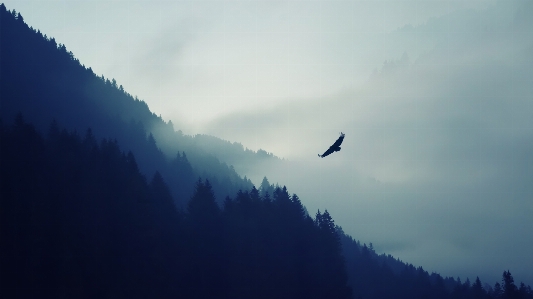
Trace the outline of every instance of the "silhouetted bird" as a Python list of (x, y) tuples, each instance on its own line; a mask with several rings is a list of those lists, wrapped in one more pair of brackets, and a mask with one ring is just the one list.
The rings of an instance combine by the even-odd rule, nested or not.
[(330, 146), (328, 150), (321, 155), (319, 153), (318, 156), (322, 158), (327, 156), (334, 152), (338, 151), (342, 150), (341, 149), (340, 145), (342, 144), (345, 134), (341, 132), (341, 135), (332, 146)]

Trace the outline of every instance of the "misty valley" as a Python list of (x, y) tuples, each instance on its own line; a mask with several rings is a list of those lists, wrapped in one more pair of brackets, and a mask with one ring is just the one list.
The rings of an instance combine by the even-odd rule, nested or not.
[[(283, 160), (263, 150), (255, 151), (245, 150), (242, 146), (208, 135), (188, 136), (150, 110), (146, 103), (131, 95), (113, 79), (97, 75), (62, 44), (26, 24), (21, 14), (0, 5), (0, 297), (5, 298), (377, 298), (533, 298), (533, 290), (507, 269), (502, 269), (501, 281), (482, 281), (478, 278), (445, 277), (386, 254), (377, 253), (372, 243), (362, 243), (346, 233), (328, 210), (308, 211), (297, 194), (290, 193), (290, 187), (270, 182), (266, 176), (258, 187), (240, 171), (262, 165), (283, 165)], [(335, 144), (337, 148), (344, 137), (343, 133)], [(330, 148), (323, 157), (337, 150)]]

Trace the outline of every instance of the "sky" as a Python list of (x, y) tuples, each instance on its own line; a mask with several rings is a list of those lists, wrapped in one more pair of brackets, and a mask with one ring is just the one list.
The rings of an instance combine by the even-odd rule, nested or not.
[[(4, 2), (7, 8), (20, 12), (29, 25), (54, 38), (97, 74), (112, 78), (128, 92), (147, 102), (151, 110), (187, 134), (210, 134), (256, 150), (260, 148), (288, 160), (283, 167), (262, 169), (248, 174), (258, 186), (263, 175), (297, 193), (311, 214), (327, 209), (344, 231), (362, 242), (371, 242), (378, 253), (386, 253), (440, 275), (482, 280), (492, 285), (500, 279), (504, 270), (510, 270), (516, 281), (533, 285), (533, 254), (533, 117), (533, 22), (533, 5), (524, 0), (474, 0), (262, 1), (52, 1), (19, 0)], [(334, 142), (342, 130), (347, 135), (340, 151), (324, 159), (316, 158)]]

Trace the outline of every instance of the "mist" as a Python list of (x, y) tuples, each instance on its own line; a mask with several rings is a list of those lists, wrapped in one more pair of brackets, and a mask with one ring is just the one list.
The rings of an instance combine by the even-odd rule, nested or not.
[[(322, 1), (192, 2), (139, 2), (129, 5), (115, 1), (60, 2), (22, 1), (4, 1), (23, 13), (25, 20), (63, 43), (97, 74), (116, 79), (130, 93), (146, 101), (152, 110), (187, 135), (208, 134), (241, 144), (254, 151), (263, 149), (287, 160), (279, 163), (266, 162), (255, 168), (235, 164), (235, 169), (258, 186), (264, 176), (298, 194), (310, 214), (327, 209), (346, 233), (363, 242), (372, 242), (375, 249), (445, 276), (476, 277), (490, 284), (500, 280), (501, 271), (509, 269), (519, 281), (532, 284), (531, 255), (527, 250), (533, 246), (532, 194), (533, 156), (533, 39), (531, 34), (533, 7), (529, 1), (379, 1), (331, 2)], [(335, 141), (341, 131), (346, 135), (341, 151), (322, 159), (316, 157)]]
[[(261, 146), (290, 160), (283, 166), (271, 169), (261, 168), (271, 181), (286, 184), (291, 192), (297, 193), (310, 211), (328, 209), (345, 231), (365, 242), (373, 242), (376, 249), (442, 274), (473, 278), (478, 275), (484, 281), (498, 281), (500, 269), (506, 265), (525, 281), (533, 280), (526, 262), (531, 259), (527, 249), (533, 247), (532, 194), (531, 178), (533, 174), (532, 68), (533, 40), (528, 31), (532, 24), (525, 16), (533, 12), (531, 4), (523, 2), (507, 8), (501, 3), (484, 10), (462, 10), (444, 15), (417, 26), (406, 26), (387, 34), (385, 39), (391, 42), (398, 54), (369, 75), (365, 83), (328, 94), (294, 99), (269, 108), (236, 113), (218, 118), (204, 127), (208, 133), (223, 138), (234, 139), (252, 147)], [(315, 157), (335, 141), (340, 131), (347, 134), (341, 151), (323, 159)], [(260, 184), (261, 173), (247, 173), (254, 183)]]

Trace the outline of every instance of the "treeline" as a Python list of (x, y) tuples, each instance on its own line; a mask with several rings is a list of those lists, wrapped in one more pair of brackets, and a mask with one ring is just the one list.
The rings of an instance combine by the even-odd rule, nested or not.
[(380, 255), (376, 254), (371, 243), (362, 245), (351, 237), (343, 233), (342, 229), (338, 228), (343, 246), (343, 254), (346, 258), (346, 267), (349, 279), (348, 283), (353, 289), (354, 298), (424, 298), (447, 299), (529, 299), (533, 298), (533, 291), (531, 287), (520, 282), (519, 287), (514, 283), (514, 279), (509, 271), (503, 271), (501, 283), (497, 282), (492, 286), (486, 283), (482, 283), (478, 276), (473, 283), (467, 278), (463, 283), (460, 278), (444, 277), (436, 273), (429, 273), (421, 267), (416, 267), (411, 264), (407, 264), (389, 255), (384, 254)]
[(219, 159), (233, 166), (238, 173), (251, 173), (267, 166), (270, 167), (282, 167), (283, 160), (273, 154), (261, 149), (256, 152), (244, 147), (241, 143), (233, 142), (234, 143), (209, 135), (197, 134), (190, 139), (190, 145), (201, 149), (215, 156)]
[(115, 140), (96, 140), (89, 129), (82, 138), (78, 133), (59, 129), (55, 123), (50, 126), (48, 136), (44, 138), (19, 115), (12, 127), (0, 124), (1, 184), (0, 218), (1, 224), (1, 281), (0, 290), (2, 298), (31, 298), (36, 297), (71, 298), (105, 298), (109, 297), (152, 298), (180, 297), (197, 298), (350, 298), (340, 240), (331, 216), (326, 212), (313, 219), (308, 216), (296, 194), (291, 197), (285, 188), (276, 188), (272, 196), (261, 197), (258, 190), (239, 191), (234, 198), (226, 197), (222, 209), (217, 203), (209, 180), (196, 181), (194, 194), (183, 211), (175, 207), (168, 186), (158, 172), (148, 180), (140, 173), (134, 154), (122, 152)]

